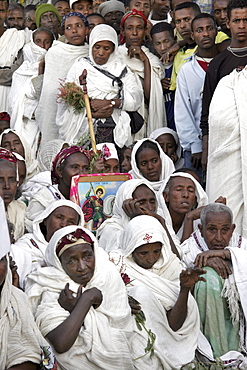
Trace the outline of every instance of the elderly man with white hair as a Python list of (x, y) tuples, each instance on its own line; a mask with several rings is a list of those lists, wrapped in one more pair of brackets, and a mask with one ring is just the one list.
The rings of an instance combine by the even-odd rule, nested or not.
[(247, 274), (246, 270), (247, 256), (247, 241), (234, 231), (233, 217), (232, 212), (229, 207), (219, 203), (213, 203), (206, 206), (201, 212), (201, 223), (198, 230), (191, 235), (182, 245), (182, 258), (188, 267), (193, 265), (207, 270), (206, 282), (198, 282), (195, 287), (194, 292), (194, 296), (197, 302), (200, 314), (201, 324), (201, 330), (205, 337), (201, 336), (198, 346), (199, 352), (212, 361), (216, 358), (220, 358), (225, 364), (230, 362), (235, 364), (241, 368), (246, 369), (247, 364), (246, 359), (246, 335), (245, 324), (247, 312), (247, 303), (245, 291), (247, 287), (246, 282)]

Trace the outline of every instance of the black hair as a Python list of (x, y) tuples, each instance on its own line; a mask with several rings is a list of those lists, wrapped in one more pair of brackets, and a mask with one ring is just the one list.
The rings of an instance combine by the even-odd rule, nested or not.
[(201, 10), (199, 6), (197, 6), (199, 5), (193, 2), (190, 2), (186, 1), (186, 2), (179, 4), (175, 7), (175, 11), (184, 9), (188, 9), (189, 8), (193, 10), (195, 15), (196, 17), (196, 15), (201, 13)]
[(51, 39), (52, 41), (55, 40), (55, 36), (54, 36), (53, 32), (51, 32), (48, 28), (42, 27), (37, 28), (35, 31), (34, 31), (32, 35), (34, 41), (34, 38), (37, 34), (41, 32), (45, 32), (51, 36)]
[(242, 8), (240, 9), (247, 8), (247, 0), (230, 0), (227, 6), (227, 16), (230, 21), (231, 12), (233, 9), (237, 9)]
[(150, 33), (151, 37), (155, 34), (163, 32), (168, 31), (173, 40), (174, 38), (174, 30), (170, 23), (164, 22), (160, 22), (156, 24), (151, 28), (151, 29)]
[(205, 13), (201, 13), (197, 15), (196, 14), (195, 19), (194, 17), (191, 23), (191, 29), (193, 33), (193, 26), (195, 21), (199, 19), (203, 19), (208, 18), (212, 19), (215, 29), (216, 27), (216, 23), (215, 19), (211, 14)]
[(160, 151), (156, 143), (154, 143), (148, 139), (144, 141), (141, 145), (136, 152), (135, 156), (135, 160), (137, 164), (138, 169), (139, 168), (138, 165), (138, 157), (141, 151), (143, 151), (145, 149), (152, 149), (157, 152), (157, 153), (160, 157)]
[(32, 10), (36, 11), (36, 5), (32, 4), (30, 4), (26, 6), (24, 10), (24, 12), (25, 14), (30, 11)]
[(75, 1), (72, 5), (71, 7), (74, 11), (74, 5), (78, 3), (84, 2), (88, 2), (92, 4), (93, 4), (93, 0), (79, 0)]
[(95, 12), (93, 13), (92, 13), (86, 16), (86, 20), (87, 19), (92, 16), (96, 16), (99, 17), (105, 21), (105, 18), (99, 13)]
[(21, 4), (17, 3), (10, 3), (8, 9), (8, 10), (12, 11), (13, 10), (20, 10), (23, 14), (24, 16), (24, 8)]
[[(130, 3), (134, 0), (125, 0), (124, 3), (125, 7), (130, 7)], [(149, 0), (148, 1), (150, 4), (151, 7), (151, 1)]]
[(58, 2), (62, 1), (67, 3), (69, 6), (69, 1), (67, 0), (52, 0), (52, 5), (55, 6)]

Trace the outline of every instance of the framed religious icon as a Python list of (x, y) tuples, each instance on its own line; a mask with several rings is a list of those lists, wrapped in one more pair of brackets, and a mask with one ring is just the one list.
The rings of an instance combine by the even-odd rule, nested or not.
[(95, 232), (105, 220), (111, 217), (116, 194), (118, 189), (122, 183), (132, 178), (131, 174), (125, 173), (119, 173), (109, 174), (101, 174), (79, 175), (72, 177), (70, 193), (70, 199), (80, 206), (84, 215), (85, 225), (91, 231)]

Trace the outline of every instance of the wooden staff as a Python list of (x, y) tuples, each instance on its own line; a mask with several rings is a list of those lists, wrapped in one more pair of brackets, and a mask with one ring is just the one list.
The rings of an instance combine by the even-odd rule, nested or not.
[(88, 119), (89, 131), (91, 139), (92, 148), (95, 154), (97, 153), (95, 136), (94, 131), (93, 123), (92, 119), (92, 115), (91, 110), (89, 98), (87, 91), (87, 83), (86, 81), (87, 71), (88, 70), (84, 69), (81, 76), (79, 76), (80, 85), (82, 85), (83, 86), (84, 98), (87, 116)]

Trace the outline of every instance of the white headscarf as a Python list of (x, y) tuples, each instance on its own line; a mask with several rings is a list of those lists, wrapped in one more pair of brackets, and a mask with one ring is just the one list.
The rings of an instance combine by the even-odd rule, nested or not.
[(54, 139), (54, 140), (44, 143), (43, 144), (38, 153), (37, 158), (40, 171), (51, 171), (52, 162), (57, 154), (61, 150), (64, 143), (64, 140), (58, 139)]
[[(103, 151), (103, 156), (105, 160), (114, 159), (115, 159), (119, 160), (117, 151), (115, 145), (113, 143), (109, 143), (105, 142), (107, 143), (101, 143), (96, 145), (97, 150), (99, 150)], [(104, 155), (104, 153), (106, 150), (108, 155)], [(103, 150), (105, 147), (105, 151)]]
[(173, 136), (174, 139), (177, 146), (176, 153), (178, 157), (178, 159), (176, 163), (174, 164), (176, 169), (182, 168), (184, 164), (184, 160), (182, 157), (182, 150), (179, 139), (178, 134), (173, 130), (167, 127), (161, 127), (163, 128), (159, 128), (152, 132), (150, 136), (151, 139), (155, 140), (160, 136), (165, 134), (169, 134)]
[[(182, 172), (176, 172), (178, 173), (174, 173), (168, 177), (166, 179), (162, 184), (162, 185), (157, 196), (158, 197), (159, 213), (166, 220), (167, 224), (169, 224), (172, 228), (172, 220), (167, 206), (163, 195), (166, 186), (171, 177), (182, 177), (189, 178), (194, 183), (195, 187), (195, 193), (197, 200), (197, 208), (204, 206), (208, 204), (208, 198), (206, 193), (203, 189), (201, 185), (199, 183), (193, 176), (188, 173)], [(182, 226), (179, 231), (178, 230), (177, 236), (181, 239), (183, 231), (183, 224)]]
[[(134, 146), (131, 155), (131, 163), (132, 169), (130, 172), (135, 179), (145, 179), (153, 189), (153, 190), (157, 191), (159, 190), (163, 180), (168, 176), (175, 170), (174, 165), (172, 161), (163, 151), (160, 146), (156, 141), (149, 138), (145, 138), (143, 139), (138, 141)], [(139, 148), (145, 141), (149, 141), (156, 144), (158, 148), (160, 154), (161, 164), (161, 172), (160, 179), (157, 181), (153, 182), (146, 180), (140, 171), (137, 166), (136, 157), (136, 153)]]

